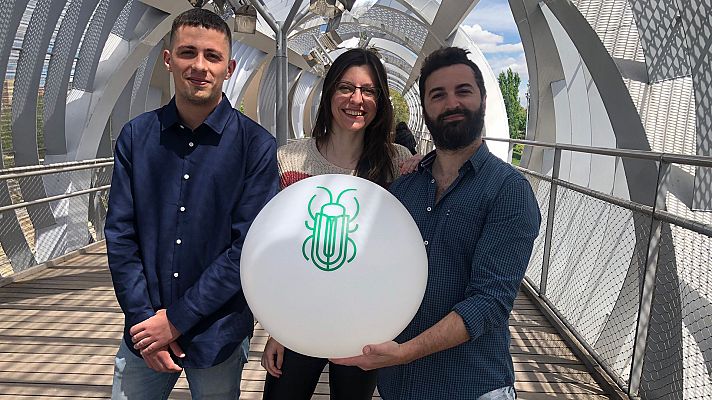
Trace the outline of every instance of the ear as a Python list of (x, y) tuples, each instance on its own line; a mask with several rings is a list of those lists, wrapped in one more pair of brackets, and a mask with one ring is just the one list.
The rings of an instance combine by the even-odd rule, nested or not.
[(481, 107), (483, 114), (486, 110), (486, 102), (487, 98), (486, 93), (483, 97), (482, 95)]
[(236, 62), (234, 59), (230, 59), (228, 63), (227, 71), (225, 80), (226, 79), (229, 79), (233, 73), (236, 67)]
[(171, 65), (170, 67), (171, 55), (170, 50), (166, 50), (168, 49), (164, 50), (163, 51), (163, 58), (164, 64), (168, 72), (171, 72)]

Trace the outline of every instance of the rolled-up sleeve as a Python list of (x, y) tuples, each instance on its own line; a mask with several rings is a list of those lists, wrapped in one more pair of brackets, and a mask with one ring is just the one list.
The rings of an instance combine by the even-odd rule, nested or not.
[(527, 180), (522, 177), (518, 177), (502, 187), (493, 202), (474, 252), (469, 283), (466, 290), (466, 298), (454, 306), (453, 310), (462, 317), (471, 340), (475, 340), (489, 329), (507, 325), (509, 315), (529, 262), (535, 240), (539, 231), (541, 217), (536, 199)]

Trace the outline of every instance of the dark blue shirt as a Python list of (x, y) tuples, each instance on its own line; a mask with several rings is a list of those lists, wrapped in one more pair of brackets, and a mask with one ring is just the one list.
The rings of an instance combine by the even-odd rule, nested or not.
[(541, 219), (537, 201), (527, 180), (511, 166), (490, 153), (483, 143), (477, 151), (459, 170), (459, 175), (436, 204), (436, 183), (431, 172), (436, 153), (431, 153), (423, 159), (417, 172), (405, 175), (393, 183), (390, 190), (406, 207), (419, 227), (427, 250), (429, 271), (427, 286), (423, 301), (414, 319), (395, 341), (401, 343), (410, 340), (434, 325), (453, 310), (462, 317), (470, 339), (463, 344), (404, 365), (382, 369), (379, 373), (379, 391), (385, 400), (435, 400), (476, 399), (484, 393), (513, 384), (514, 376), (509, 347), (508, 319), (538, 233)]
[(132, 349), (129, 328), (154, 315), (156, 310), (165, 309), (169, 320), (181, 333), (178, 342), (186, 354), (184, 366), (196, 368), (210, 367), (224, 361), (253, 329), (253, 316), (246, 303), (240, 281), (240, 255), (247, 230), (258, 212), (278, 192), (278, 173), (276, 161), (276, 141), (266, 130), (234, 109), (224, 95), (222, 101), (201, 125), (193, 131), (183, 126), (179, 118), (174, 99), (164, 107), (141, 115), (126, 124), (116, 142), (114, 167), (105, 232), (110, 268), (116, 295), (125, 316), (124, 340)]

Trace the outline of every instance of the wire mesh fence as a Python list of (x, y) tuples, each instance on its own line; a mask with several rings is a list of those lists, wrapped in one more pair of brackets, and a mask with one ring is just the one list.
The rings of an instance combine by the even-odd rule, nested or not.
[[(656, 206), (652, 207), (576, 185), (558, 178), (556, 155), (548, 176), (522, 169), (531, 184), (538, 201), (543, 218), (540, 234), (536, 241), (526, 276), (529, 283), (618, 385), (632, 397), (646, 399), (712, 399), (712, 251), (712, 227), (707, 214), (695, 212), (676, 198), (680, 188), (671, 187), (667, 173), (672, 163), (686, 165), (686, 156), (645, 153), (616, 155), (612, 149), (612, 157), (658, 158), (656, 165), (660, 168)], [(688, 164), (707, 169), (712, 164), (712, 158), (690, 157)], [(605, 154), (605, 150), (566, 145), (565, 150)], [(557, 145), (529, 142), (533, 146), (553, 147), (558, 153), (563, 149)], [(553, 213), (548, 209), (553, 201)]]
[(65, 254), (99, 240), (103, 240), (103, 230), (112, 166), (111, 160), (104, 159), (78, 163), (8, 169), (0, 171), (0, 256), (0, 278), (4, 278)]
[(645, 355), (643, 362), (640, 391), (649, 399), (681, 398), (686, 399), (712, 399), (712, 303), (712, 272), (710, 268), (710, 256), (712, 252), (712, 237), (694, 232), (674, 224), (664, 224), (662, 231), (662, 237), (655, 281), (654, 300), (652, 306)]
[[(542, 267), (544, 255), (545, 236), (546, 226), (546, 218), (542, 218), (539, 235), (535, 241), (533, 250), (529, 265), (527, 270), (526, 275), (531, 284), (536, 290), (540, 290), (540, 285), (542, 273)], [(551, 183), (547, 181), (530, 174), (524, 174), (529, 181), (533, 189), (540, 209), (543, 212), (549, 208), (549, 200), (551, 189)]]
[[(671, 200), (665, 184), (659, 184), (663, 207), (656, 209), (532, 171), (522, 170), (531, 184), (544, 217), (526, 276), (532, 286), (624, 391), (644, 399), (712, 399), (712, 227), (706, 214), (701, 215)], [(0, 278), (11, 275), (95, 241), (102, 240), (112, 170), (111, 160), (93, 160), (85, 165), (39, 167), (35, 170), (17, 168), (0, 172)], [(419, 136), (419, 151), (427, 152), (428, 139)], [(670, 162), (661, 155), (658, 165), (662, 172)], [(701, 168), (699, 159), (693, 163)]]
[[(639, 301), (638, 290), (641, 270), (639, 263), (630, 261), (636, 247), (636, 229), (644, 231), (650, 227), (650, 220), (626, 209), (566, 188), (559, 188), (555, 214), (551, 256), (548, 274), (547, 296), (560, 314), (598, 354), (599, 361), (620, 380), (627, 381), (629, 377)], [(644, 234), (642, 248), (646, 250), (647, 240)]]

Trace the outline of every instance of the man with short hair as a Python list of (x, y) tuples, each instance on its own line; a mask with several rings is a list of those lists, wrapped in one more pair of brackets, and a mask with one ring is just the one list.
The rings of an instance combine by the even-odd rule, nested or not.
[(240, 280), (240, 255), (247, 230), (259, 211), (279, 189), (275, 139), (260, 126), (234, 109), (222, 92), (222, 83), (232, 75), (236, 65), (231, 56), (231, 31), (218, 15), (206, 10), (192, 9), (177, 16), (172, 25), (169, 49), (164, 51), (164, 64), (175, 82), (175, 97), (164, 107), (141, 115), (126, 124), (117, 140), (112, 184), (105, 230), (110, 268), (116, 296), (125, 315), (124, 337), (115, 360), (112, 399), (167, 399), (184, 367), (193, 399), (235, 399), (239, 397), (241, 376), (253, 328), (253, 316), (246, 303)]
[(395, 341), (365, 346), (361, 356), (334, 361), (367, 369), (380, 368), (378, 389), (384, 400), (493, 399), (514, 399), (514, 373), (509, 347), (508, 319), (539, 230), (541, 218), (537, 202), (530, 185), (523, 175), (491, 153), (481, 138), (486, 104), (486, 93), (481, 71), (467, 56), (467, 50), (451, 47), (434, 51), (423, 63), (419, 85), (425, 120), (437, 148), (423, 159), (418, 170), (395, 181), (389, 189), (406, 206), (420, 229), (428, 255), (429, 277), (424, 299), (415, 317)]

